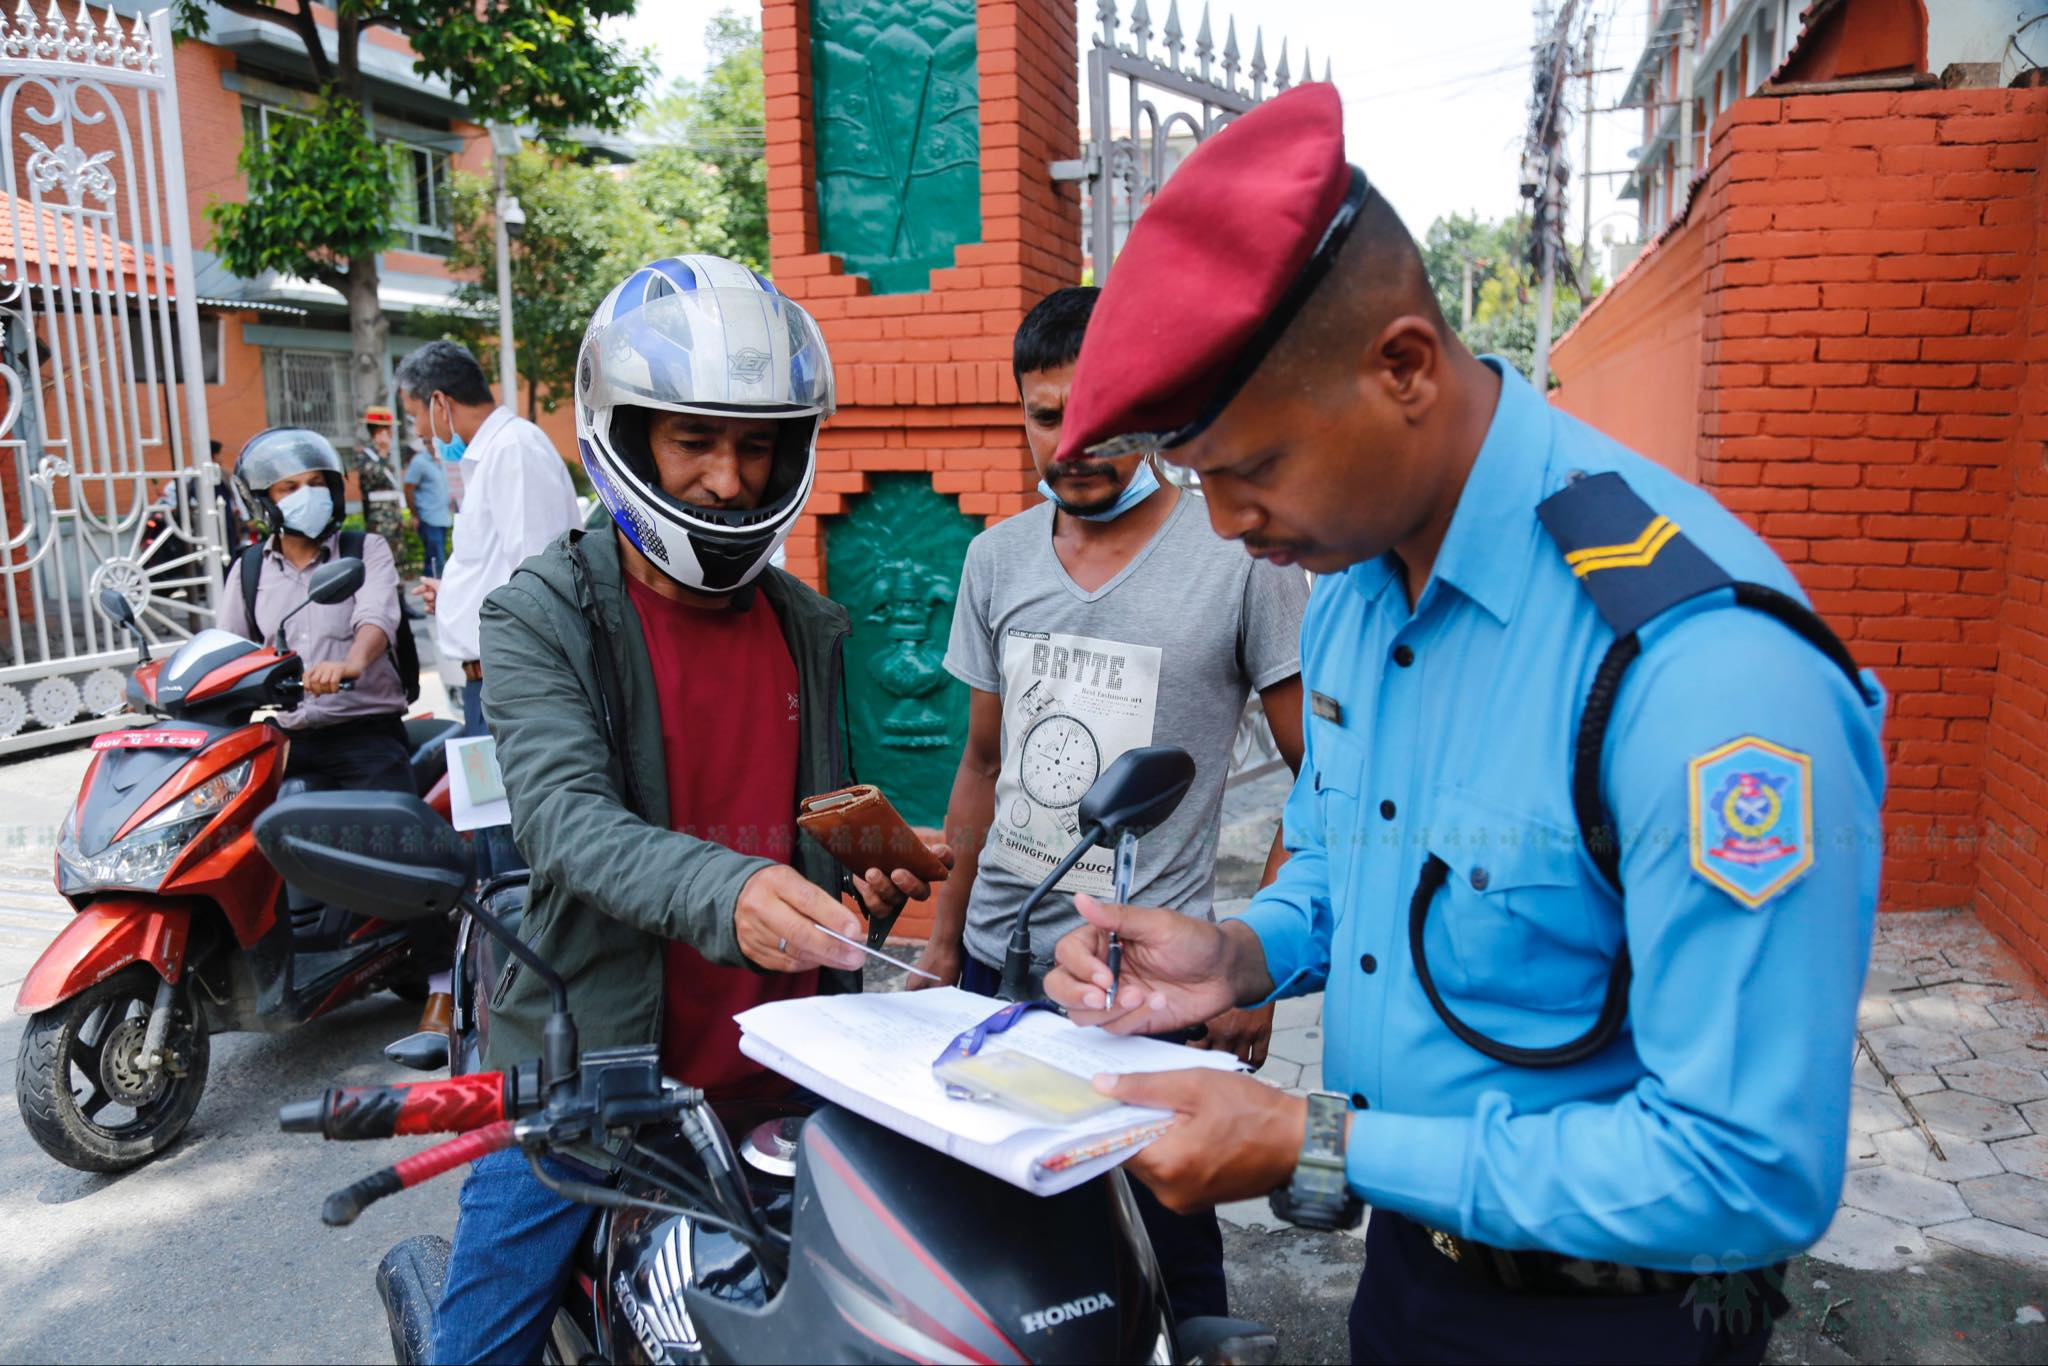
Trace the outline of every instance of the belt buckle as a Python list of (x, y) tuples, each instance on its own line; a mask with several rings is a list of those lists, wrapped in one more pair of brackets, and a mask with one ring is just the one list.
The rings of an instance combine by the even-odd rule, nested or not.
[(1462, 1253), (1456, 1238), (1442, 1231), (1430, 1229), (1430, 1239), (1433, 1249), (1453, 1263), (1461, 1262)]

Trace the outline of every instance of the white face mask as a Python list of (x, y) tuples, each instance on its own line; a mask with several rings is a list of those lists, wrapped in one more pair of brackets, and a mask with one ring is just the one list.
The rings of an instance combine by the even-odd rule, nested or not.
[(299, 487), (277, 504), (285, 528), (309, 539), (317, 538), (327, 527), (333, 515), (333, 500), (328, 490), (322, 484)]

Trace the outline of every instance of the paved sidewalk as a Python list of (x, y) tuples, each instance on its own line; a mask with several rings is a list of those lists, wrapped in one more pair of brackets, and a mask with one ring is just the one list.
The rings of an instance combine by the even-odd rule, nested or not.
[(1842, 1212), (1813, 1256), (1860, 1269), (1905, 1269), (1926, 1255), (1933, 1241), (2034, 1267), (2048, 1288), (2048, 1007), (2024, 970), (1971, 916), (1936, 913), (1881, 916), (1862, 1005), (1848, 1174)]
[[(1774, 1362), (1928, 1360), (1951, 1362), (2048, 1361), (2048, 1005), (2037, 982), (1966, 912), (1881, 915), (1862, 1006), (1842, 1209), (1822, 1242), (1790, 1265), (1784, 1288), (1793, 1310), (1780, 1321), (1768, 1357)], [(1343, 1318), (1364, 1259), (1359, 1236), (1315, 1234), (1284, 1225), (1260, 1199), (1222, 1207), (1234, 1312), (1276, 1325), (1290, 1361), (1344, 1360)], [(1284, 788), (1268, 780), (1227, 794), (1217, 910), (1227, 914), (1252, 889)], [(1281, 1002), (1264, 1079), (1298, 1092), (1321, 1086), (1322, 997)]]

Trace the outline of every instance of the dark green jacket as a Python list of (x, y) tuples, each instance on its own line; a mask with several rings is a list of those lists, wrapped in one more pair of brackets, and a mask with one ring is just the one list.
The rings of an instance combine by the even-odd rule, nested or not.
[[(658, 1042), (662, 1012), (663, 940), (685, 941), (718, 965), (743, 965), (732, 922), (742, 884), (770, 862), (670, 830), (661, 722), (647, 647), (626, 591), (617, 539), (609, 530), (568, 534), (525, 562), (482, 607), (483, 707), (504, 774), (515, 842), (533, 869), (522, 934), (566, 979), (584, 1049)], [(756, 583), (776, 610), (797, 669), (800, 697), (798, 797), (847, 784), (840, 661), (849, 625), (845, 610), (772, 567)], [(499, 982), (479, 985), (492, 993), (487, 1065), (498, 1069), (537, 1055), (549, 997), (541, 982), (514, 962)], [(793, 863), (808, 879), (836, 895), (848, 885), (835, 861), (808, 836), (799, 835)], [(826, 990), (858, 989), (858, 973), (827, 973)], [(608, 743), (602, 708), (608, 700), (625, 755)], [(582, 584), (571, 542), (579, 543), (589, 580)], [(608, 638), (603, 684), (594, 666)]]

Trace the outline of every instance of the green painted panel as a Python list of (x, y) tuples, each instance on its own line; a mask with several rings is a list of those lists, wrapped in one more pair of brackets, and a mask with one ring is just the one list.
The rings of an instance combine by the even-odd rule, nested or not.
[(973, 0), (812, 0), (813, 88), (820, 248), (843, 255), (848, 272), (868, 276), (876, 294), (926, 291), (931, 269), (952, 266), (955, 246), (980, 241), (978, 99)]
[(850, 513), (830, 520), (826, 532), (827, 594), (848, 608), (853, 627), (845, 658), (853, 762), (858, 777), (881, 787), (905, 818), (917, 824), (940, 826), (966, 735), (968, 690), (942, 668), (968, 542), (982, 529), (981, 519), (961, 514), (954, 499), (933, 491), (928, 475), (880, 474), (871, 477), (871, 492), (853, 503)]

